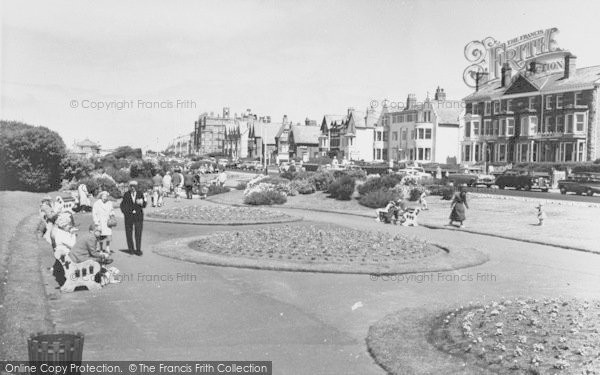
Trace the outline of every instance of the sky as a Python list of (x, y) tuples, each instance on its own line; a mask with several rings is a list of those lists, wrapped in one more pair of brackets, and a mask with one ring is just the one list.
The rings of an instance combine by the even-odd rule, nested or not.
[(349, 107), (364, 111), (373, 100), (403, 102), (411, 92), (420, 100), (434, 93), (437, 86), (444, 88), (448, 99), (461, 99), (472, 91), (462, 80), (462, 72), (469, 64), (464, 56), (465, 44), (491, 36), (502, 42), (541, 29), (557, 27), (560, 31), (556, 38), (559, 46), (578, 56), (578, 67), (600, 65), (600, 50), (598, 46), (600, 1), (521, 0), (393, 1), (380, 0), (234, 1), (148, 1), (55, 1), (1, 0), (0, 57), (0, 119), (21, 121), (33, 125), (45, 126), (58, 132), (69, 147), (76, 140), (88, 138), (108, 148), (126, 145), (148, 149), (164, 149), (174, 137), (193, 131), (194, 122), (202, 112), (222, 113), (222, 107), (229, 107), (232, 114), (250, 110), (260, 116), (270, 116), (277, 122), (286, 114), (293, 122), (303, 122), (307, 117), (320, 122), (325, 114), (345, 114)]

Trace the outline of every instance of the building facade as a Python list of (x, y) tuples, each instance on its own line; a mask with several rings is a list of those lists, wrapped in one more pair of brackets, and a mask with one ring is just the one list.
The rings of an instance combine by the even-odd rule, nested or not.
[(90, 140), (86, 138), (85, 140), (81, 141), (75, 142), (72, 148), (69, 153), (73, 155), (76, 155), (84, 157), (90, 157), (98, 155), (101, 153), (101, 146), (97, 143)]
[(186, 156), (193, 153), (193, 132), (188, 134), (184, 134), (177, 137), (170, 142), (165, 151), (171, 153), (171, 152), (178, 156)]
[(485, 82), (478, 86), (475, 92), (465, 98), (466, 106), (464, 137), (461, 147), (462, 158), (466, 163), (493, 162), (517, 163), (522, 162), (579, 162), (592, 161), (600, 157), (599, 143), (600, 141), (598, 111), (600, 104), (598, 89), (600, 85), (600, 66), (576, 69), (576, 57), (568, 52), (564, 52), (562, 70), (557, 72), (539, 72), (535, 61), (529, 62), (524, 70), (514, 71), (508, 63), (503, 65), (500, 78)]
[(311, 125), (310, 122), (306, 121), (304, 126), (299, 124), (291, 126), (288, 137), (289, 143), (289, 159), (300, 158), (302, 161), (307, 162), (311, 159), (316, 158), (319, 154), (319, 144), (320, 128), (315, 125)]
[[(420, 104), (414, 94), (409, 94), (405, 106), (397, 109), (384, 107), (377, 127), (377, 131), (375, 141), (377, 146), (374, 150), (376, 160), (413, 161), (424, 163), (445, 163), (452, 164), (457, 163), (460, 153), (460, 130), (463, 124), (464, 104), (460, 101), (447, 100), (445, 91), (438, 87), (433, 100), (427, 98)], [(379, 148), (382, 148), (380, 160), (377, 156)]]
[(356, 111), (354, 108), (349, 108), (345, 116), (335, 115), (325, 115), (321, 123), (319, 139), (319, 151), (322, 156), (335, 154), (340, 159), (369, 161), (373, 161), (373, 152), (375, 128), (378, 120), (379, 115), (373, 110), (369, 109), (365, 112)]

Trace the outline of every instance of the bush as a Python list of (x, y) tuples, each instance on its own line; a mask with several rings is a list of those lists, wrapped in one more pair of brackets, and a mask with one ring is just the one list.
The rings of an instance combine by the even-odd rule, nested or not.
[(443, 200), (451, 200), (454, 194), (454, 189), (452, 186), (444, 185), (429, 185), (431, 186), (427, 186), (427, 190), (428, 190), (430, 195), (432, 195), (441, 196)]
[(409, 200), (412, 201), (416, 201), (420, 199), (420, 197), (425, 190), (426, 189), (422, 186), (421, 185), (417, 186), (412, 186), (410, 189), (409, 196)]
[(314, 173), (309, 179), (315, 186), (316, 189), (320, 191), (326, 191), (331, 183), (335, 180), (333, 176), (333, 174), (328, 171), (321, 171)]
[(403, 177), (397, 174), (393, 174), (391, 175), (386, 175), (382, 177), (368, 179), (367, 181), (358, 187), (358, 191), (360, 195), (365, 195), (371, 192), (379, 190), (386, 188), (388, 189), (392, 188), (401, 182)]
[(247, 181), (242, 181), (238, 182), (238, 183), (236, 187), (237, 190), (244, 190), (246, 189), (248, 184)]
[(90, 174), (94, 169), (94, 164), (89, 160), (87, 158), (75, 155), (68, 155), (62, 159), (61, 164), (62, 170), (63, 168), (62, 178), (68, 181), (75, 180), (79, 180), (90, 175)]
[(81, 184), (85, 184), (89, 193), (96, 197), (102, 191), (107, 191), (112, 197), (116, 199), (121, 198), (122, 194), (118, 187), (114, 181), (108, 178), (98, 177), (88, 177), (90, 178), (85, 178), (79, 181), (77, 185)]
[(131, 178), (129, 171), (130, 170), (126, 168), (122, 169), (114, 169), (113, 167), (109, 167), (105, 169), (105, 173), (109, 175), (114, 179), (116, 183), (127, 183)]
[(150, 178), (154, 176), (160, 169), (158, 165), (149, 160), (145, 160), (141, 161), (136, 159), (130, 166), (130, 176), (133, 178)]
[(316, 187), (315, 186), (312, 182), (307, 179), (296, 179), (291, 182), (291, 188), (296, 191), (300, 194), (311, 194), (315, 192), (316, 191)]
[(332, 197), (339, 200), (350, 200), (354, 192), (355, 186), (355, 180), (348, 176), (342, 176), (331, 183), (328, 188), (327, 191), (330, 195)]
[(368, 192), (368, 193), (360, 198), (359, 203), (364, 206), (372, 208), (381, 208), (386, 206), (389, 201), (395, 201), (399, 199), (398, 193), (388, 189), (383, 188), (378, 190)]
[(228, 187), (216, 185), (210, 185), (208, 188), (208, 190), (207, 195), (210, 196), (223, 193), (226, 193), (230, 191), (230, 188)]
[(258, 192), (253, 192), (249, 194), (244, 197), (244, 203), (251, 205), (263, 205), (282, 204), (287, 201), (287, 197), (283, 194), (279, 192), (272, 190), (268, 190), (264, 191)]
[(60, 188), (62, 171), (61, 162), (66, 157), (66, 147), (59, 134), (44, 127), (36, 127), (17, 122), (0, 121), (0, 189), (14, 189), (30, 191), (48, 191)]
[(135, 182), (136, 180), (138, 182), (137, 191), (142, 193), (147, 192), (151, 192), (153, 189), (153, 183), (151, 179), (149, 178), (135, 178)]

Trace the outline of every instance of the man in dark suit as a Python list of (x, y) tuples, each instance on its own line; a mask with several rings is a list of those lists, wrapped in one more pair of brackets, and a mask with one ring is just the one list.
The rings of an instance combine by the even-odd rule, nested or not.
[[(145, 208), (147, 204), (142, 193), (137, 191), (137, 181), (131, 181), (129, 184), (129, 190), (123, 196), (120, 208), (124, 215), (124, 222), (128, 249), (130, 253), (140, 256), (143, 254), (141, 248), (141, 242), (143, 226), (143, 208)], [(135, 230), (135, 251), (132, 235), (133, 230)]]

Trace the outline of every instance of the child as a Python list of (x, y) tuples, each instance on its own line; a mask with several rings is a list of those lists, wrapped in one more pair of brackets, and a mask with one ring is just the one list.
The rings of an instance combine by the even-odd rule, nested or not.
[(376, 209), (376, 213), (377, 217), (376, 217), (375, 221), (379, 222), (383, 221), (382, 220), (383, 217), (385, 223), (385, 216), (390, 214), (394, 212), (396, 208), (396, 203), (393, 201), (389, 201), (385, 208), (381, 209)]
[(99, 238), (102, 237), (100, 230), (95, 228), (97, 227), (92, 223), (89, 228), (89, 234), (85, 241), (85, 247), (87, 251), (89, 256), (98, 260), (102, 264), (109, 264), (113, 262), (113, 259), (110, 258), (109, 251), (104, 251), (100, 242)]
[(52, 207), (52, 200), (50, 196), (45, 196), (41, 201), (39, 213), (40, 217), (40, 221), (37, 228), (37, 231), (40, 236), (50, 243), (50, 232), (52, 228), (52, 222), (56, 219)]
[(423, 191), (420, 196), (419, 201), (420, 206), (421, 204), (421, 209), (424, 210), (428, 210), (428, 207), (426, 199), (425, 199), (427, 195), (427, 191)]
[(207, 194), (209, 190), (207, 186), (203, 184), (200, 190), (200, 197), (201, 199), (205, 199), (207, 198)]
[(538, 224), (539, 226), (543, 226), (543, 223), (544, 221), (547, 217), (546, 213), (544, 212), (542, 203), (539, 203), (538, 207), (537, 205), (537, 214)]

